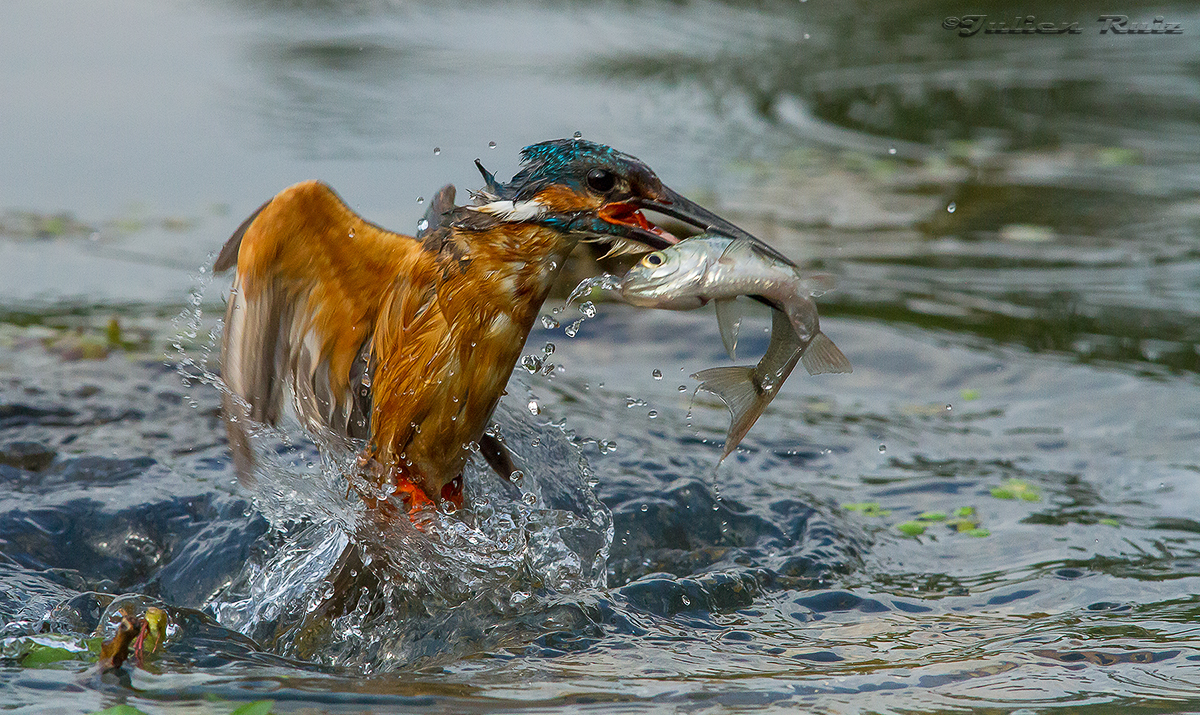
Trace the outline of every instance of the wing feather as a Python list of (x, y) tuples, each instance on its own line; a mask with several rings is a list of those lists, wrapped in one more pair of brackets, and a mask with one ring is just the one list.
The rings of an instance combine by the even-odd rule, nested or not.
[[(227, 426), (240, 478), (250, 479), (254, 463), (248, 437), (249, 421), (276, 424), (291, 397), (297, 415), (311, 431), (345, 437), (365, 438), (371, 429), (372, 401), (373, 341), (383, 316), (387, 330), (408, 333), (421, 301), (411, 296), (433, 295), (437, 264), (416, 239), (379, 228), (354, 213), (326, 184), (307, 181), (288, 188), (258, 209), (228, 240), (213, 267), (218, 271), (236, 267), (237, 273), (227, 311), (222, 347), (222, 374), (230, 392), (224, 401)], [(400, 316), (387, 315), (398, 300), (403, 304)], [(438, 332), (436, 319), (424, 332)], [(408, 334), (395, 338), (409, 343)]]

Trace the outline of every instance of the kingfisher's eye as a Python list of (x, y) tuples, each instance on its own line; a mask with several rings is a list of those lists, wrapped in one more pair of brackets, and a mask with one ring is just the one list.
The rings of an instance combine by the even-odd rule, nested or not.
[(608, 170), (596, 168), (589, 171), (586, 177), (586, 182), (589, 188), (600, 193), (605, 193), (612, 189), (616, 183), (616, 176)]
[(665, 255), (660, 251), (656, 251), (656, 252), (649, 254), (642, 259), (642, 263), (648, 267), (656, 267), (662, 265), (666, 260)]

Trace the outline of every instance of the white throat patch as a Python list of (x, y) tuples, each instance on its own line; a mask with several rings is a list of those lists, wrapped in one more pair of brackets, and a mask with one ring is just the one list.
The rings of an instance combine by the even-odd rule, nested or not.
[(473, 208), (474, 210), (490, 214), (506, 221), (523, 221), (540, 217), (546, 210), (546, 206), (535, 200), (530, 200), (518, 202), (507, 200), (496, 200)]

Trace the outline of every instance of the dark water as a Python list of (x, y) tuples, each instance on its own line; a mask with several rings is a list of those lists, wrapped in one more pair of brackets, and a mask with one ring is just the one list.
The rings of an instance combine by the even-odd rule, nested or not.
[[(227, 712), (245, 700), (274, 699), (276, 711), (739, 711), (801, 709), (827, 712), (1197, 710), (1200, 510), (1200, 309), (1200, 16), (1187, 4), (1120, 7), (1133, 21), (1179, 21), (1183, 36), (1100, 36), (1096, 17), (1114, 8), (885, 3), (866, 9), (812, 0), (805, 3), (396, 4), (368, 2), (46, 3), (6, 11), (0, 35), (0, 297), (0, 701), (28, 712), (88, 712), (124, 702), (146, 711)], [(669, 184), (725, 213), (797, 259), (839, 276), (839, 290), (820, 298), (824, 328), (856, 366), (851, 376), (793, 377), (736, 453), (715, 469), (728, 417), (687, 375), (726, 361), (711, 313), (650, 312), (604, 303), (568, 337), (579, 310), (569, 306), (531, 336), (525, 352), (557, 367), (547, 375), (518, 370), (497, 421), (527, 475), (509, 484), (474, 466), (467, 474), (471, 509), (440, 517), (435, 529), (374, 534), (340, 486), (337, 461), (277, 434), (268, 479), (255, 494), (235, 485), (217, 413), (218, 391), (202, 379), (225, 284), (198, 270), (245, 214), (292, 180), (322, 177), (370, 219), (402, 229), (415, 223), (426, 197), (448, 180), (472, 188), (475, 156), (506, 177), (522, 145), (576, 131), (644, 158)], [(85, 648), (119, 608), (166, 607), (172, 622), (163, 650), (121, 675), (97, 675)], [(322, 578), (348, 531), (392, 570), (339, 614), (320, 618)], [(967, 12), (1080, 24), (1080, 35), (956, 37), (941, 22)], [(766, 334), (745, 328), (739, 356), (748, 362), (766, 347)], [(51, 644), (64, 660), (39, 665)]]

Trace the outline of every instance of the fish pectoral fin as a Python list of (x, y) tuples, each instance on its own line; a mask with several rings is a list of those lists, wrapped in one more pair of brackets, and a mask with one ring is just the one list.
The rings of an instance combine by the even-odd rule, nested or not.
[(834, 373), (852, 373), (852, 367), (849, 361), (836, 345), (822, 332), (818, 332), (802, 355), (801, 361), (810, 375)]
[(515, 470), (511, 454), (506, 446), (495, 437), (485, 433), (479, 440), (480, 453), (492, 469), (503, 478), (508, 479)]
[(702, 381), (698, 389), (713, 393), (724, 402), (731, 414), (731, 420), (721, 460), (728, 456), (737, 446), (763, 411), (770, 400), (770, 395), (764, 393), (753, 379), (754, 368), (743, 366), (709, 368), (698, 372), (691, 376)]
[(729, 298), (714, 301), (720, 334), (724, 345), (730, 358), (736, 360), (735, 353), (742, 315), (736, 303), (736, 299)]

